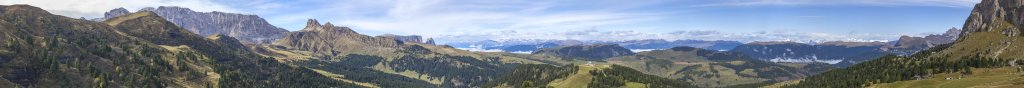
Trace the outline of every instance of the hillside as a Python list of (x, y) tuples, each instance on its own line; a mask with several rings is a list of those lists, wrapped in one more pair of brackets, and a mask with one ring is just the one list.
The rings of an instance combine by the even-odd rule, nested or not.
[(737, 86), (745, 84), (751, 84), (770, 83), (803, 78), (832, 68), (826, 64), (774, 63), (762, 61), (750, 58), (742, 54), (733, 52), (724, 52), (700, 49), (689, 47), (678, 47), (667, 50), (659, 50), (644, 52), (631, 56), (618, 57), (607, 60), (608, 63), (619, 65), (635, 69), (643, 73), (690, 82), (698, 86), (705, 87), (714, 87)]
[(481, 86), (505, 74), (510, 70), (521, 64), (537, 64), (541, 62), (514, 57), (477, 52), (473, 52), (442, 46), (420, 43), (407, 43), (388, 36), (373, 37), (357, 33), (347, 27), (334, 26), (330, 23), (320, 24), (316, 20), (310, 19), (305, 29), (290, 33), (272, 45), (257, 46), (252, 49), (264, 56), (276, 57), (279, 61), (288, 62), (293, 65), (300, 66), (322, 71), (321, 73), (343, 75), (345, 77), (337, 77), (338, 79), (382, 87), (474, 87)]
[(536, 51), (532, 52), (532, 54), (539, 55), (547, 55), (560, 57), (565, 58), (577, 59), (590, 60), (604, 60), (605, 58), (609, 58), (619, 56), (633, 55), (635, 53), (629, 50), (618, 45), (612, 44), (597, 44), (593, 45), (587, 45), (565, 46), (553, 48), (546, 48)]
[(518, 67), (509, 74), (492, 82), (488, 83), (487, 87), (544, 87), (567, 88), (609, 88), (614, 87), (637, 88), (697, 88), (687, 82), (678, 80), (668, 79), (652, 75), (645, 74), (627, 67), (616, 65), (582, 64), (584, 65), (570, 65), (558, 67), (547, 65), (522, 65)]
[[(1019, 82), (1000, 82), (1019, 80), (1024, 72), (1020, 67), (1024, 62), (1020, 53), (1024, 53), (1024, 48), (1019, 48), (1023, 42), (1018, 40), (1023, 38), (1020, 33), (1023, 20), (1019, 19), (1018, 11), (1022, 10), (1024, 1), (1016, 0), (985, 0), (977, 4), (964, 25), (964, 29), (957, 40), (953, 43), (939, 46), (908, 56), (888, 56), (846, 68), (833, 70), (807, 79), (799, 84), (792, 85), (789, 87), (856, 87), (879, 86), (923, 86), (944, 85), (950, 82), (965, 82), (948, 86), (969, 87), (1003, 87), (1024, 86)], [(1007, 78), (991, 79), (1002, 75)], [(959, 80), (980, 80), (970, 82)]]
[(70, 18), (51, 14), (39, 8), (26, 5), (11, 5), (9, 6), (0, 6), (0, 36), (4, 36), (0, 49), (0, 74), (3, 78), (0, 84), (28, 87), (66, 87), (70, 86), (85, 87), (360, 87), (353, 84), (337, 81), (318, 75), (313, 70), (289, 66), (265, 57), (258, 56), (234, 45), (241, 45), (233, 38), (224, 36), (207, 38), (201, 37), (172, 24), (151, 12), (143, 12), (128, 14), (104, 23)]

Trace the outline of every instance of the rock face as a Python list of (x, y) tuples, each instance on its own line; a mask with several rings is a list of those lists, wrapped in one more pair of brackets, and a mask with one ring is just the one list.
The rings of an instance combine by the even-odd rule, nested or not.
[(424, 42), (425, 44), (436, 45), (436, 43), (435, 43), (433, 38), (426, 38), (428, 39)]
[(281, 45), (304, 50), (308, 50), (317, 53), (334, 56), (339, 55), (345, 55), (342, 53), (349, 53), (352, 51), (365, 51), (388, 52), (398, 50), (400, 50), (403, 44), (402, 42), (393, 39), (381, 37), (373, 37), (360, 34), (347, 27), (343, 27), (335, 26), (329, 22), (322, 25), (315, 19), (309, 19), (305, 28), (299, 31), (289, 33), (285, 36), (274, 43), (274, 45)]
[(583, 45), (569, 46), (553, 48), (545, 48), (531, 53), (533, 54), (548, 55), (564, 57), (571, 58), (585, 59), (592, 60), (603, 60), (607, 58), (619, 56), (631, 55), (635, 54), (635, 53), (627, 49), (617, 45), (611, 44), (596, 44), (594, 45)]
[(123, 8), (116, 8), (104, 13), (104, 18), (102, 18), (96, 21), (103, 21), (108, 19), (111, 18), (123, 15), (125, 15), (130, 13), (132, 13), (127, 10)]
[(376, 37), (392, 38), (396, 40), (398, 40), (407, 43), (425, 43), (422, 41), (422, 37), (418, 35), (411, 35), (405, 36), (390, 34), (383, 34), (385, 35), (380, 35)]
[(899, 51), (903, 51), (907, 52), (912, 53), (918, 50), (921, 50), (936, 46), (938, 45), (951, 43), (955, 41), (961, 31), (961, 30), (955, 28), (951, 28), (944, 33), (942, 34), (936, 34), (930, 35), (923, 37), (914, 37), (904, 36), (900, 37), (900, 39), (894, 42), (894, 49), (896, 49)]
[(1023, 30), (1020, 28), (1016, 28), (1019, 27), (1024, 26), (1024, 8), (1024, 1), (1018, 0), (984, 0), (980, 3), (976, 4), (971, 14), (964, 25), (963, 32), (961, 36), (971, 36), (969, 34), (976, 32), (998, 31), (1005, 35), (1010, 36), (1019, 36)]
[[(288, 31), (282, 28), (277, 27), (270, 24), (265, 20), (255, 15), (248, 15), (232, 13), (216, 12), (197, 12), (187, 8), (177, 7), (162, 6), (155, 8), (144, 8), (139, 11), (151, 11), (171, 22), (177, 25), (201, 36), (208, 36), (216, 34), (222, 34), (237, 38), (243, 43), (250, 44), (268, 44), (283, 36)], [(123, 8), (118, 8), (106, 13), (103, 20), (126, 14), (128, 11)]]

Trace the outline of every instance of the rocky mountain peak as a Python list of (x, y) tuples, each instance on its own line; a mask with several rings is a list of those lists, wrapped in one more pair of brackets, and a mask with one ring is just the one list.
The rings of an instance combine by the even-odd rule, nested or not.
[(1017, 36), (1021, 35), (1022, 29), (1017, 27), (1024, 26), (1024, 12), (1022, 12), (1024, 5), (1024, 1), (1020, 0), (984, 0), (977, 4), (976, 4), (974, 8), (963, 27), (963, 30), (960, 37), (970, 36), (969, 34), (976, 32), (982, 32), (991, 31), (1000, 32), (1004, 35), (1011, 36)]
[(131, 13), (127, 9), (123, 8), (116, 8), (104, 13), (104, 17), (107, 18), (112, 18), (114, 17), (123, 15)]
[(315, 19), (308, 19), (306, 26), (304, 29), (309, 29), (320, 28), (321, 26), (319, 22)]
[(329, 22), (327, 22), (322, 26), (331, 27), (336, 27), (334, 25)]
[(954, 27), (955, 28), (951, 28), (947, 30), (944, 34), (941, 35), (945, 36), (958, 36), (961, 32), (961, 30)]
[(380, 37), (389, 38), (404, 42), (417, 43), (426, 43), (421, 40), (422, 38), (421, 36), (417, 35), (410, 35), (406, 36), (390, 34), (385, 34), (377, 36), (378, 37)]
[(425, 42), (425, 44), (437, 45), (435, 44), (437, 43), (435, 43), (433, 38), (427, 38)]

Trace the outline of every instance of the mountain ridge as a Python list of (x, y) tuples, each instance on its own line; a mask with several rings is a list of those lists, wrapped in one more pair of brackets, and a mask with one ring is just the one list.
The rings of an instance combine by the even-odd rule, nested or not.
[[(270, 24), (270, 23), (256, 15), (247, 15), (234, 13), (216, 12), (197, 12), (187, 8), (172, 6), (160, 6), (156, 8), (149, 7), (142, 9), (136, 12), (147, 11), (154, 12), (169, 21), (201, 36), (208, 36), (216, 34), (222, 34), (238, 38), (242, 43), (249, 44), (268, 44), (281, 37), (289, 31)], [(121, 15), (132, 13), (123, 8), (116, 8), (105, 13), (103, 18), (92, 19), (98, 21), (105, 21)]]

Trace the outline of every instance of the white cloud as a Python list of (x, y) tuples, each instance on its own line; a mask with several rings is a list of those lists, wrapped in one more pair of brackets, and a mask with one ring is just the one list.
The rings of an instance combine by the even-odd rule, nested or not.
[(212, 11), (231, 12), (240, 13), (241, 11), (236, 10), (224, 5), (208, 0), (83, 0), (12, 0), (4, 0), (0, 1), (0, 5), (25, 4), (36, 6), (58, 15), (62, 15), (77, 18), (79, 17), (94, 18), (102, 17), (103, 13), (115, 8), (122, 7), (129, 9), (129, 10), (138, 9), (145, 7), (168, 6), (177, 6), (189, 8), (198, 11), (203, 11), (205, 12)]
[(900, 35), (922, 36), (928, 34), (888, 34), (866, 33), (850, 33), (846, 34), (826, 33), (795, 32), (785, 31), (767, 31), (749, 32), (729, 33), (710, 30), (677, 31), (666, 33), (655, 33), (635, 31), (610, 31), (588, 30), (579, 30), (575, 31), (547, 32), (532, 32), (510, 31), (505, 31), (481, 33), (457, 35), (443, 35), (438, 38), (434, 38), (439, 41), (448, 42), (470, 42), (486, 40), (550, 40), (585, 40), (608, 41), (633, 40), (650, 39), (683, 40), (728, 40), (745, 42), (762, 41), (793, 41), (798, 42), (819, 41), (885, 41), (896, 40)]
[[(374, 34), (374, 32), (400, 34), (404, 35), (411, 34), (423, 35), (427, 37), (433, 37), (443, 34), (455, 34), (479, 32), (489, 32), (505, 30), (534, 31), (544, 31), (589, 28), (595, 26), (635, 24), (642, 21), (658, 20), (662, 17), (673, 13), (672, 11), (662, 12), (626, 12), (645, 4), (663, 4), (656, 1), (638, 2), (604, 3), (580, 3), (572, 1), (550, 1), (542, 0), (508, 1), (442, 0), (352, 0), (348, 1), (334, 1), (333, 5), (322, 5), (318, 7), (307, 7), (299, 12), (285, 15), (274, 15), (266, 18), (276, 24), (288, 24), (281, 27), (296, 30), (303, 27), (294, 25), (304, 23), (305, 19), (315, 18), (323, 22), (328, 22), (352, 27), (362, 33)], [(598, 2), (615, 2), (613, 1), (594, 1)]]
[(952, 7), (956, 7), (969, 8), (980, 2), (982, 0), (728, 0), (720, 3), (706, 4), (696, 6), (753, 6), (776, 5), (862, 5), (885, 6), (933, 6)]

